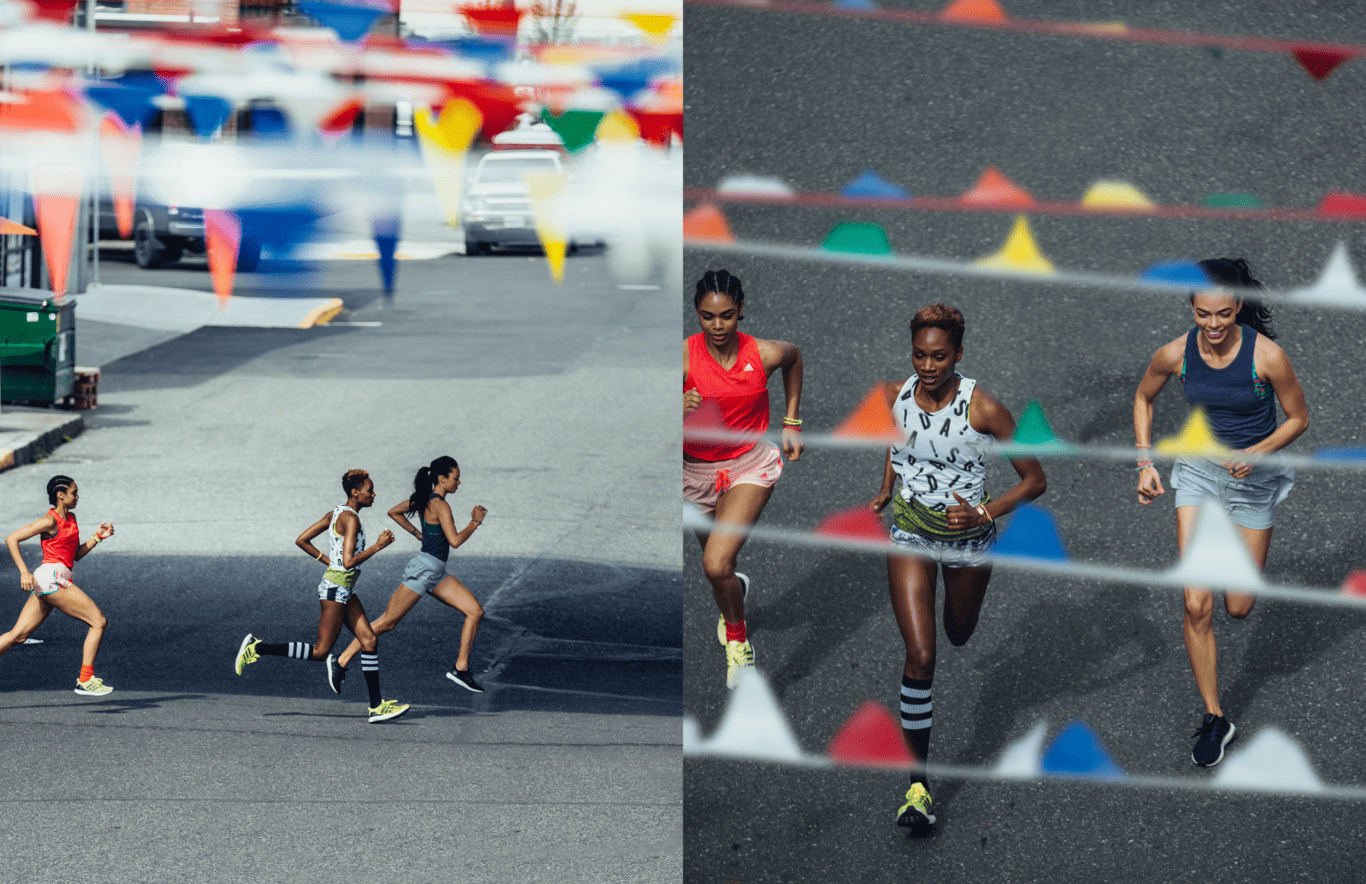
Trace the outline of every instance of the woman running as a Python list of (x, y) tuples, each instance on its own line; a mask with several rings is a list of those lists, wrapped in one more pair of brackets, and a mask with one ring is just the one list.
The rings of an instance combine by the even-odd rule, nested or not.
[[(406, 567), (399, 586), (389, 600), (384, 613), (370, 624), (376, 636), (392, 630), (426, 593), (465, 615), (457, 660), (445, 677), (471, 692), (482, 693), (483, 689), (473, 678), (469, 666), (470, 652), (484, 612), (478, 600), (459, 579), (445, 571), (450, 550), (461, 546), (484, 520), (487, 510), (481, 506), (473, 507), (470, 523), (458, 532), (455, 528), (452, 511), (445, 497), (459, 489), (461, 472), (457, 462), (449, 456), (441, 456), (416, 472), (413, 495), (390, 509), (387, 515), (421, 542), (421, 550), (413, 556)], [(328, 657), (329, 686), (339, 694), (348, 663), (362, 648), (358, 638), (353, 640), (339, 658)], [(413, 526), (408, 516), (421, 513), (422, 530)]]
[(743, 316), (744, 296), (740, 280), (723, 270), (707, 272), (697, 284), (694, 301), (702, 331), (684, 342), (684, 431), (724, 430), (744, 436), (739, 440), (684, 439), (684, 497), (731, 530), (697, 532), (703, 548), (703, 566), (720, 611), (717, 637), (726, 650), (728, 689), (736, 687), (741, 669), (754, 665), (754, 650), (747, 636), (744, 605), (749, 588), (749, 577), (734, 570), (747, 530), (756, 523), (784, 467), (778, 447), (761, 439), (769, 425), (768, 375), (781, 368), (786, 405), (782, 434), (783, 449), (793, 462), (802, 454), (799, 409), (803, 370), (798, 347), (783, 341), (756, 339), (737, 330)]
[[(362, 646), (362, 667), (369, 693), (368, 722), (375, 723), (397, 718), (408, 711), (409, 705), (381, 699), (377, 640), (359, 599), (354, 593), (354, 585), (360, 573), (359, 566), (395, 540), (392, 531), (385, 530), (368, 551), (358, 510), (371, 506), (375, 498), (373, 483), (364, 470), (353, 469), (346, 472), (341, 483), (348, 500), (307, 528), (296, 540), (296, 546), (328, 567), (318, 587), (321, 610), (316, 642), (265, 643), (249, 632), (243, 640), (235, 660), (235, 672), (240, 676), (245, 665), (255, 662), (263, 655), (318, 661), (326, 660), (344, 622)], [(328, 532), (330, 554), (324, 555), (311, 541), (324, 531)]]
[[(995, 520), (1046, 492), (1046, 477), (1037, 459), (1010, 459), (1021, 480), (996, 501), (985, 492), (986, 465), (992, 440), (1013, 441), (1016, 425), (1008, 409), (975, 382), (955, 371), (963, 356), (964, 319), (958, 309), (939, 303), (918, 310), (911, 323), (913, 377), (885, 386), (887, 402), (907, 441), (889, 448), (880, 490), (869, 506), (878, 515), (894, 501), (894, 518), (889, 537), (904, 553), (888, 554), (887, 563), (891, 603), (906, 649), (900, 695), (900, 716), (905, 740), (918, 766), (927, 762), (932, 721), (931, 687), (936, 665), (935, 595), (938, 569), (942, 566), (944, 587), (943, 626), (952, 645), (963, 646), (974, 633), (992, 570), (986, 560), (996, 537)], [(936, 819), (923, 766), (911, 773), (911, 786), (897, 812), (897, 825), (908, 827), (916, 838), (928, 835)], [(898, 494), (892, 491), (896, 477), (902, 483)]]
[[(1293, 469), (1249, 461), (1239, 455), (1276, 453), (1303, 433), (1310, 423), (1303, 393), (1287, 354), (1273, 340), (1269, 310), (1237, 292), (1263, 289), (1242, 259), (1219, 258), (1199, 262), (1200, 267), (1219, 290), (1191, 295), (1190, 302), (1196, 327), (1157, 351), (1135, 392), (1133, 421), (1138, 457), (1138, 501), (1146, 505), (1166, 491), (1149, 456), (1154, 401), (1172, 375), (1178, 375), (1190, 405), (1203, 408), (1215, 437), (1232, 450), (1228, 458), (1178, 457), (1171, 474), (1177, 518), (1178, 554), (1185, 551), (1202, 504), (1219, 505), (1237, 527), (1259, 569), (1265, 567), (1277, 504), (1286, 497), (1294, 483)], [(1187, 586), (1184, 590), (1184, 639), (1197, 688), (1206, 707), (1201, 724), (1193, 735), (1192, 761), (1201, 766), (1217, 765), (1237, 730), (1224, 714), (1218, 698), (1217, 651), (1213, 628), (1213, 596), (1209, 589)], [(1252, 611), (1255, 595), (1226, 591), (1223, 604), (1231, 617), (1241, 620)], [(1277, 427), (1275, 402), (1279, 401), (1287, 419)]]
[[(79, 501), (78, 488), (73, 478), (58, 475), (47, 482), (47, 494), (51, 508), (43, 517), (11, 533), (7, 538), (8, 549), (19, 571), (22, 590), (30, 593), (13, 628), (0, 637), (0, 656), (18, 644), (23, 644), (54, 608), (88, 625), (80, 672), (74, 693), (85, 696), (99, 696), (112, 692), (113, 688), (94, 675), (94, 663), (108, 620), (97, 605), (72, 580), (73, 565), (115, 532), (112, 523), (103, 523), (89, 539), (81, 543), (76, 519), (72, 513)], [(19, 542), (41, 535), (42, 564), (31, 574), (19, 550)]]

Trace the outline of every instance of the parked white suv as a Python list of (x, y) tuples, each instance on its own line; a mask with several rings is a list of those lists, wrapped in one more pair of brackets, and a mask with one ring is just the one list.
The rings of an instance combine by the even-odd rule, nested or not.
[(479, 255), (495, 245), (539, 245), (532, 202), (523, 175), (528, 172), (562, 172), (561, 155), (555, 150), (496, 150), (485, 155), (479, 162), (465, 192), (462, 213), (467, 255)]

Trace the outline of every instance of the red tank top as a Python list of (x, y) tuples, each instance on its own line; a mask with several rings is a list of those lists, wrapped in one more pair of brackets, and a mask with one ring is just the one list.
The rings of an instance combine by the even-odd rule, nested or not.
[(702, 405), (684, 418), (684, 429), (714, 429), (718, 427), (753, 435), (757, 440), (738, 442), (715, 442), (685, 439), (683, 449), (686, 455), (711, 462), (733, 459), (751, 450), (759, 437), (768, 429), (770, 407), (767, 386), (767, 376), (755, 337), (738, 332), (739, 349), (735, 364), (728, 370), (722, 368), (709, 352), (705, 336), (699, 333), (689, 337), (689, 372), (683, 390), (697, 389), (702, 397)]
[(70, 568), (74, 567), (74, 556), (79, 543), (79, 530), (75, 516), (69, 514), (64, 521), (55, 509), (50, 509), (49, 514), (53, 516), (57, 524), (57, 534), (50, 538), (46, 538), (41, 541), (44, 563), (60, 563)]

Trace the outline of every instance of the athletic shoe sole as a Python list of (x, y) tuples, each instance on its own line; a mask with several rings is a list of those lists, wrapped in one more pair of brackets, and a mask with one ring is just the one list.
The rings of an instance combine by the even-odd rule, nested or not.
[(244, 638), (239, 648), (239, 650), (234, 662), (234, 669), (236, 674), (240, 676), (245, 665), (243, 659), (248, 647), (256, 638), (249, 632)]
[(1225, 749), (1234, 739), (1237, 733), (1236, 727), (1232, 722), (1228, 722), (1230, 728), (1220, 744), (1218, 757), (1206, 764), (1203, 764), (1195, 758), (1193, 749), (1192, 751), (1192, 760), (1197, 766), (1208, 767), (1213, 767), (1223, 760), (1225, 753)]
[(931, 813), (928, 817), (915, 808), (909, 808), (897, 818), (897, 825), (909, 829), (909, 836), (919, 838), (927, 837), (932, 834), (933, 826), (937, 818)]
[(113, 692), (113, 687), (103, 686), (108, 689), (97, 691), (88, 691), (80, 687), (73, 690), (75, 694), (83, 696), (105, 696)]
[(471, 682), (467, 682), (459, 677), (454, 671), (448, 671), (445, 675), (450, 680), (469, 691), (477, 693), (483, 693), (484, 689), (476, 684)]

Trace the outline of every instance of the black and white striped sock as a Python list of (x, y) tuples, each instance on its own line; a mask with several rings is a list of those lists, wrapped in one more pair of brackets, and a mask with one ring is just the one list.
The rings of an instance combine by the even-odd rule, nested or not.
[(363, 674), (366, 682), (369, 695), (369, 703), (371, 708), (378, 707), (382, 701), (379, 683), (379, 662), (378, 653), (369, 653), (362, 651), (360, 655)]
[(932, 680), (913, 679), (903, 675), (900, 697), (900, 717), (903, 730), (908, 746), (918, 763), (923, 763), (927, 760), (932, 722)]
[(296, 659), (311, 660), (313, 652), (313, 643), (301, 642), (295, 642), (271, 644), (261, 642), (257, 647), (257, 654), (264, 656), (282, 656)]

